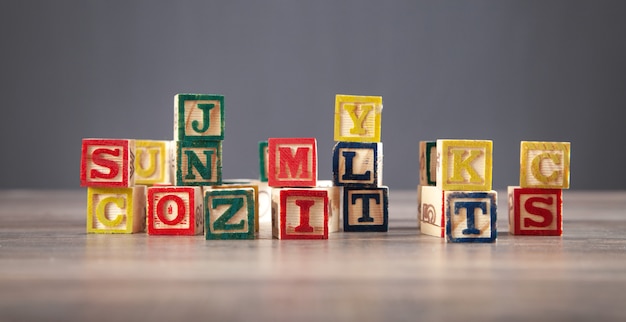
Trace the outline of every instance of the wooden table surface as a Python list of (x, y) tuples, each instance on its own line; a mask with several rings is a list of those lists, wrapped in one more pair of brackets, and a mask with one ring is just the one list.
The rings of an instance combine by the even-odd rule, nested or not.
[(125, 235), (86, 235), (85, 230), (86, 190), (66, 191), (0, 191), (0, 321), (123, 321), (235, 321), (327, 321), (346, 320), (373, 321), (493, 321), (577, 321), (626, 321), (626, 192), (588, 192), (566, 191), (564, 195), (564, 235), (560, 237), (525, 237), (509, 235), (506, 212), (507, 201), (503, 192), (499, 194), (498, 239), (495, 244), (447, 244), (444, 240), (419, 234), (417, 230), (415, 191), (399, 191), (391, 189), (389, 233), (334, 233), (325, 241), (282, 241), (269, 239), (221, 241), (207, 241), (202, 237), (156, 237), (143, 234)]

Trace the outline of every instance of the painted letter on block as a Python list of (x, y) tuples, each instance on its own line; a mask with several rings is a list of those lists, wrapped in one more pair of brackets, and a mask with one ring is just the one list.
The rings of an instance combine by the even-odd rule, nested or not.
[(333, 148), (333, 181), (335, 185), (340, 186), (365, 187), (377, 187), (382, 185), (382, 143), (339, 142)]
[(129, 187), (134, 185), (134, 165), (135, 149), (134, 140), (118, 139), (82, 139), (81, 167), (81, 171), (80, 175), (82, 187)]
[(135, 163), (135, 169), (136, 175), (135, 180), (135, 184), (146, 185), (153, 185), (157, 184), (162, 185), (172, 185), (169, 174), (170, 164), (169, 165), (170, 157), (170, 141), (144, 140), (136, 140), (135, 143), (136, 154)]
[(562, 228), (562, 189), (546, 189), (532, 188), (508, 187), (509, 209), (509, 230), (511, 234), (518, 235), (530, 235), (561, 236), (563, 231)]
[(222, 141), (194, 141), (190, 142), (180, 141), (176, 141), (177, 154), (176, 183), (180, 186), (197, 186), (220, 185), (222, 181), (222, 167), (221, 163), (222, 149)]
[(315, 138), (270, 138), (268, 141), (269, 159), (268, 176), (268, 184), (273, 187), (312, 187), (316, 186), (317, 180), (317, 146)]
[(177, 94), (175, 97), (175, 110), (174, 119), (175, 123), (174, 132), (174, 136), (177, 141), (189, 141), (200, 140), (204, 141), (211, 140), (224, 140), (224, 97), (221, 95), (199, 94)]
[(186, 187), (178, 186), (176, 187), (152, 187), (148, 188), (148, 205), (147, 209), (148, 225), (148, 234), (153, 235), (193, 235), (202, 234), (204, 226), (204, 213), (202, 191), (201, 187)]
[(485, 192), (459, 191), (445, 191), (446, 215), (446, 233), (448, 242), (495, 242), (497, 235), (496, 224), (497, 206), (496, 202), (497, 194), (494, 190)]
[(520, 186), (524, 188), (569, 189), (570, 151), (570, 142), (539, 142), (521, 141), (520, 161), (521, 165), (520, 174)]
[(281, 239), (328, 239), (328, 198), (327, 191), (322, 188), (297, 189), (291, 188), (277, 188), (272, 190), (272, 219), (273, 237)]
[(146, 194), (145, 186), (137, 186), (128, 188), (96, 188), (88, 187), (87, 210), (87, 233), (128, 233), (143, 232), (145, 229), (145, 216)]
[(344, 187), (343, 209), (344, 215), (344, 231), (348, 232), (365, 231), (369, 231), (384, 232), (388, 231), (388, 188), (383, 186), (376, 188), (362, 188)]
[(238, 188), (234, 189), (227, 188), (223, 189), (209, 189), (205, 191), (206, 239), (254, 239), (255, 235), (255, 191), (251, 188)]
[(437, 160), (438, 158), (436, 186), (445, 191), (450, 190), (461, 191), (465, 190), (474, 191), (486, 191), (491, 190), (492, 184), (492, 141), (484, 140), (437, 140)]
[(421, 233), (432, 236), (443, 238), (445, 235), (445, 219), (443, 203), (444, 199), (443, 191), (437, 187), (428, 185), (424, 186), (420, 186), (418, 190), (420, 191), (421, 195), (419, 199), (419, 224)]
[(335, 116), (334, 141), (361, 142), (380, 142), (381, 138), (381, 117), (383, 105), (381, 96), (364, 96), (342, 95), (336, 95), (335, 106)]

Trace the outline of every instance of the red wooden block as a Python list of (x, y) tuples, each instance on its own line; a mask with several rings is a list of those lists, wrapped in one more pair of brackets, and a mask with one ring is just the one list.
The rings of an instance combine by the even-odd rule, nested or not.
[(281, 239), (328, 239), (328, 194), (325, 188), (311, 188), (307, 189), (297, 188), (281, 188), (272, 190), (272, 223), (273, 237)]
[(316, 150), (317, 144), (315, 138), (270, 138), (268, 141), (269, 156), (268, 161), (268, 185), (272, 187), (315, 187), (317, 183), (317, 155)]
[(521, 188), (514, 186), (508, 187), (509, 209), (509, 232), (514, 235), (529, 235), (562, 236), (562, 189)]
[(130, 187), (134, 185), (134, 140), (124, 139), (82, 139), (82, 145), (80, 178), (82, 187)]
[(202, 187), (185, 187), (181, 186), (159, 187), (148, 187), (147, 199), (148, 199), (147, 215), (148, 221), (148, 234), (153, 235), (195, 235), (203, 233), (204, 223), (204, 213), (202, 191)]

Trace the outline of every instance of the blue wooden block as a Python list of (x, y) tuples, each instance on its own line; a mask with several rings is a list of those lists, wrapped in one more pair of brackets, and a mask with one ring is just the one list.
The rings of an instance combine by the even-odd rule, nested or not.
[(383, 155), (382, 150), (382, 143), (342, 142), (338, 142), (333, 149), (333, 182), (335, 186), (354, 187), (369, 187), (373, 188), (382, 186), (382, 159)]
[(495, 242), (497, 237), (497, 228), (496, 224), (497, 214), (497, 192), (492, 190), (479, 192), (469, 191), (447, 191), (445, 195), (446, 212), (446, 236), (448, 242), (457, 243), (465, 243), (469, 242), (488, 243)]
[(388, 231), (388, 187), (383, 186), (375, 188), (366, 188), (344, 187), (343, 209), (344, 231), (349, 232), (384, 232)]

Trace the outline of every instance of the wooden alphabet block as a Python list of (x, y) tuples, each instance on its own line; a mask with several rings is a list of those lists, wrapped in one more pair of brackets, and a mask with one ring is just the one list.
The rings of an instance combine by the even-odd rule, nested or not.
[(225, 188), (223, 189), (209, 189), (205, 191), (206, 239), (255, 239), (255, 192), (253, 188)]
[(334, 185), (332, 180), (319, 180), (317, 188), (326, 189), (329, 201), (328, 204), (328, 219), (329, 233), (338, 232), (340, 229), (341, 201), (341, 188)]
[(365, 96), (343, 95), (336, 95), (335, 106), (335, 112), (334, 141), (361, 142), (381, 142), (381, 118), (383, 105), (381, 96)]
[(541, 142), (521, 141), (520, 161), (521, 165), (520, 174), (520, 186), (524, 188), (569, 189), (570, 153), (570, 142)]
[(81, 166), (80, 178), (82, 187), (129, 187), (134, 185), (134, 170), (135, 144), (134, 140), (122, 139), (93, 139), (82, 139)]
[(522, 187), (508, 186), (509, 213), (509, 232), (514, 235), (532, 235), (555, 236), (561, 236), (563, 232), (562, 227), (562, 189), (554, 189), (520, 188)]
[(326, 190), (322, 188), (274, 188), (272, 191), (272, 228), (274, 238), (283, 239), (328, 239), (328, 195)]
[(260, 175), (259, 178), (261, 182), (267, 182), (268, 180), (268, 159), (269, 155), (268, 148), (268, 142), (266, 141), (262, 141), (258, 143), (259, 147), (259, 171)]
[(333, 182), (336, 186), (355, 187), (377, 187), (382, 185), (383, 162), (382, 143), (338, 142), (333, 149)]
[(100, 188), (88, 187), (87, 192), (87, 221), (86, 223), (87, 233), (133, 233), (145, 231), (146, 217), (146, 186), (135, 186), (126, 188)]
[(170, 149), (171, 141), (157, 140), (135, 140), (135, 148), (136, 152), (135, 165), (135, 184), (144, 185), (171, 185), (172, 181), (170, 177)]
[(419, 223), (421, 233), (423, 234), (442, 238), (445, 237), (445, 225), (444, 202), (445, 198), (444, 191), (435, 186), (424, 185), (419, 187), (418, 190), (420, 193), (418, 210), (419, 216), (418, 224)]
[(224, 139), (224, 96), (220, 95), (202, 94), (176, 94), (174, 101), (174, 138), (178, 141), (193, 141), (197, 140), (206, 141), (215, 141)]
[(235, 179), (233, 180), (223, 180), (222, 185), (211, 186), (205, 188), (205, 193), (207, 189), (228, 189), (249, 188), (253, 189), (254, 195), (254, 206), (255, 210), (254, 212), (255, 216), (254, 218), (255, 228), (255, 232), (259, 232), (259, 187), (260, 181), (253, 180), (247, 179)]
[(445, 197), (446, 231), (447, 241), (452, 243), (473, 242), (486, 243), (495, 242), (497, 235), (496, 218), (497, 220), (497, 192), (492, 190), (483, 192), (471, 191), (447, 191)]
[(162, 186), (157, 187), (151, 187), (147, 188), (148, 194), (147, 220), (148, 219), (147, 231), (149, 235), (197, 235), (203, 233), (204, 225), (204, 212), (202, 191), (202, 187)]
[(376, 188), (362, 188), (344, 187), (343, 206), (343, 223), (344, 231), (349, 232), (384, 232), (388, 231), (388, 187), (383, 186)]
[(486, 140), (437, 140), (437, 159), (438, 159), (436, 184), (441, 190), (470, 191), (486, 191), (491, 190), (492, 184), (492, 141)]
[(176, 161), (176, 185), (181, 186), (198, 186), (221, 185), (222, 181), (222, 141), (176, 141), (176, 148), (177, 152)]
[(420, 185), (425, 186), (427, 185), (434, 186), (436, 185), (437, 153), (436, 141), (419, 141), (419, 151), (420, 173)]
[(317, 144), (315, 138), (270, 138), (268, 141), (269, 158), (268, 173), (268, 184), (272, 187), (315, 187), (317, 183)]

